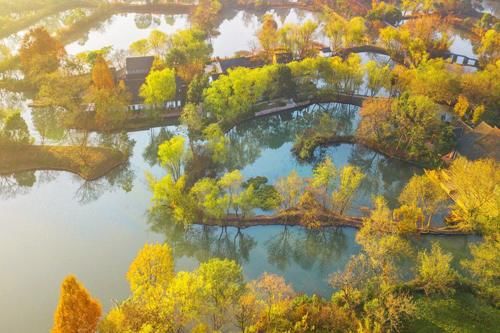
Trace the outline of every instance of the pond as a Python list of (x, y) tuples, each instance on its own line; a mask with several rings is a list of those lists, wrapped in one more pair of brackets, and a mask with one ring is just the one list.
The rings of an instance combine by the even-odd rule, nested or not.
[[(228, 257), (240, 262), (248, 279), (258, 278), (264, 271), (283, 275), (298, 291), (329, 296), (331, 290), (327, 282), (330, 274), (342, 269), (351, 256), (360, 250), (355, 241), (355, 229), (313, 231), (297, 227), (255, 227), (239, 231), (231, 227), (224, 233), (220, 228), (195, 226), (187, 232), (169, 223), (167, 218), (148, 214), (151, 194), (146, 181), (145, 173), (150, 172), (159, 177), (165, 173), (156, 163), (154, 149), (158, 138), (167, 132), (184, 133), (182, 128), (171, 126), (166, 128), (130, 133), (128, 139), (135, 142), (129, 165), (94, 182), (85, 182), (77, 176), (65, 172), (39, 171), (0, 178), (0, 227), (1, 261), (4, 268), (0, 277), (0, 321), (4, 330), (10, 332), (37, 332), (49, 330), (57, 301), (60, 281), (68, 274), (76, 274), (94, 295), (102, 301), (105, 309), (129, 294), (125, 273), (138, 250), (147, 242), (168, 242), (173, 248), (178, 270), (189, 270), (211, 257)], [(361, 167), (368, 176), (351, 212), (356, 214), (358, 207), (368, 205), (372, 194), (384, 194), (392, 203), (410, 176), (420, 171), (406, 164), (394, 161), (356, 145), (341, 145), (316, 150), (312, 163), (299, 163), (290, 151), (295, 135), (307, 128), (322, 114), (326, 113), (338, 120), (339, 127), (345, 134), (353, 131), (357, 122), (357, 107), (337, 104), (329, 104), (253, 120), (236, 127), (227, 134), (231, 140), (231, 158), (227, 168), (240, 168), (246, 177), (265, 176), (272, 182), (296, 168), (302, 176), (310, 176), (314, 164), (326, 156), (331, 156), (339, 167), (349, 162)], [(459, 258), (465, 256), (469, 240), (467, 237), (437, 237), (444, 247)], [(427, 237), (414, 240), (418, 246), (428, 246), (432, 238)], [(60, 137), (68, 141), (67, 134)], [(37, 126), (30, 124), (34, 131)]]
[[(91, 141), (100, 144), (112, 141), (124, 142), (133, 148), (129, 164), (96, 181), (88, 182), (75, 175), (66, 172), (40, 171), (0, 177), (0, 259), (3, 269), (0, 279), (0, 321), (4, 332), (32, 332), (49, 331), (57, 302), (60, 282), (67, 274), (75, 274), (103, 304), (106, 309), (129, 294), (125, 273), (138, 250), (147, 242), (168, 242), (173, 248), (179, 270), (191, 270), (200, 262), (218, 256), (232, 258), (241, 263), (248, 279), (258, 278), (264, 271), (283, 275), (298, 291), (310, 293), (316, 292), (328, 296), (332, 292), (327, 282), (330, 274), (343, 269), (350, 257), (359, 251), (353, 229), (313, 231), (297, 227), (255, 227), (239, 231), (231, 227), (225, 233), (221, 229), (195, 226), (187, 232), (169, 223), (167, 218), (148, 214), (151, 194), (144, 173), (149, 172), (160, 178), (165, 172), (156, 163), (156, 145), (167, 131), (185, 134), (185, 130), (175, 126), (165, 128), (129, 133), (123, 137), (107, 137), (92, 133)], [(373, 195), (383, 194), (394, 207), (400, 191), (411, 176), (422, 171), (405, 163), (389, 159), (359, 145), (343, 144), (317, 149), (311, 162), (299, 162), (291, 152), (296, 135), (309, 128), (324, 113), (336, 119), (338, 130), (348, 134), (355, 130), (358, 120), (358, 108), (350, 105), (329, 104), (257, 119), (242, 124), (229, 131), (232, 152), (226, 169), (241, 169), (245, 177), (266, 176), (271, 183), (295, 169), (302, 176), (310, 176), (315, 164), (329, 155), (339, 168), (349, 163), (360, 167), (366, 175), (350, 214), (360, 215), (359, 208), (369, 206)], [(189, 27), (187, 16), (116, 14), (67, 47), (68, 53), (72, 54), (111, 45), (116, 49), (126, 49), (135, 40), (146, 37), (154, 28), (169, 33)], [(215, 56), (225, 57), (241, 50), (249, 50), (256, 42), (255, 33), (259, 28), (261, 14), (237, 11), (224, 14), (219, 27), (220, 34), (212, 39)], [(54, 124), (57, 117), (50, 113), (32, 112), (26, 100), (0, 94), (0, 105), (15, 103), (20, 108), (37, 143), (63, 144), (77, 141), (79, 132), (62, 130)], [(438, 240), (444, 249), (453, 253), (457, 261), (466, 254), (472, 237), (426, 237), (413, 240), (418, 247), (428, 246), (432, 240)], [(300, 23), (317, 14), (293, 9), (271, 11), (280, 25), (287, 22)], [(473, 52), (468, 40), (456, 37), (455, 44), (456, 52), (467, 55)], [(373, 58), (385, 63), (388, 58), (362, 53), (363, 63)]]
[[(92, 30), (79, 40), (70, 44), (66, 48), (69, 54), (76, 54), (91, 49), (98, 49), (111, 45), (116, 49), (127, 49), (132, 42), (147, 37), (152, 30), (159, 30), (171, 35), (176, 31), (189, 28), (190, 23), (187, 15), (136, 14), (116, 14), (104, 22), (100, 23), (98, 28)], [(241, 11), (231, 11), (226, 13), (221, 17), (218, 30), (221, 33), (211, 39), (214, 51), (213, 55), (217, 57), (231, 57), (238, 51), (254, 49), (257, 45), (257, 40), (255, 36), (261, 25), (260, 18), (263, 13), (252, 13)], [(288, 23), (301, 23), (308, 19), (314, 19), (317, 14), (302, 10), (294, 9), (285, 9), (281, 10), (272, 10), (268, 12), (274, 16), (279, 26)], [(319, 40), (324, 39), (318, 35)]]

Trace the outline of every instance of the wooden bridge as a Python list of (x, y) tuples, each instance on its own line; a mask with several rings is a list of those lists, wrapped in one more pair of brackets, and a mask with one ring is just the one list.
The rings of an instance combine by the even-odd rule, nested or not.
[(442, 52), (435, 52), (430, 56), (435, 57), (440, 57), (449, 60), (452, 64), (456, 64), (468, 67), (480, 68), (481, 66), (479, 60), (474, 58), (471, 58), (467, 56), (446, 51)]
[[(381, 55), (389, 56), (394, 61), (401, 64), (404, 60), (394, 56), (386, 49), (382, 47), (374, 45), (362, 45), (353, 47), (341, 49), (337, 51), (332, 53), (332, 56), (339, 56), (344, 58), (350, 54), (355, 53), (373, 53)], [(434, 51), (430, 53), (430, 58), (442, 58), (450, 61), (450, 63), (468, 67), (481, 68), (480, 60), (473, 58), (460, 54), (453, 53), (448, 51)]]

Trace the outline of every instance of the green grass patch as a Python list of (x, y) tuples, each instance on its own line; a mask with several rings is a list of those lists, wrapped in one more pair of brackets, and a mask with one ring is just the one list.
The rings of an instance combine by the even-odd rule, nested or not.
[(407, 332), (425, 333), (442, 332), (459, 333), (466, 332), (475, 333), (500, 332), (500, 310), (469, 293), (462, 292), (458, 292), (453, 296), (448, 298), (440, 297), (429, 297), (421, 296), (416, 299), (417, 311), (417, 319), (412, 322), (408, 328)]

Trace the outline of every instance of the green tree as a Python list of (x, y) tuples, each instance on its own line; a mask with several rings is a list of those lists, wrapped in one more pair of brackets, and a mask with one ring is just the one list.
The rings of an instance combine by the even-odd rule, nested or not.
[(228, 156), (229, 140), (224, 134), (220, 128), (218, 124), (214, 123), (207, 126), (203, 131), (203, 136), (206, 141), (206, 145), (209, 151), (213, 162), (222, 164), (227, 161)]
[(238, 198), (240, 194), (243, 181), (243, 177), (242, 173), (238, 170), (234, 170), (225, 174), (219, 179), (218, 184), (225, 193), (222, 199), (225, 205), (226, 209), (226, 214), (229, 215), (232, 209), (238, 216), (239, 209), (239, 205)]
[(30, 135), (29, 130), (25, 121), (18, 110), (7, 114), (3, 123), (3, 128), (0, 121), (0, 142), (3, 136), (5, 141), (9, 143), (20, 144), (27, 144), (31, 143), (32, 139)]
[(418, 253), (417, 283), (422, 286), (423, 289), (427, 295), (434, 293), (449, 294), (454, 292), (453, 285), (457, 277), (457, 273), (451, 268), (452, 255), (450, 254), (444, 253), (438, 243), (433, 243), (432, 248), (430, 252), (425, 251)]
[(211, 113), (216, 119), (230, 125), (236, 120), (248, 114), (263, 95), (268, 88), (270, 80), (269, 68), (267, 67), (256, 69), (240, 68), (229, 70), (227, 75), (222, 75), (205, 90), (203, 104), (206, 111)]
[(415, 175), (409, 181), (399, 196), (399, 203), (417, 207), (421, 209), (426, 218), (426, 229), (431, 226), (433, 216), (442, 209), (443, 209), (448, 197), (445, 192), (441, 189), (439, 185), (432, 181), (425, 175)]
[(175, 97), (177, 89), (175, 75), (176, 75), (174, 70), (167, 68), (160, 71), (154, 71), (150, 72), (146, 79), (145, 83), (141, 86), (140, 91), (140, 96), (144, 98), (146, 104), (156, 107), (166, 102), (171, 100)]
[(298, 174), (294, 169), (290, 174), (286, 177), (281, 178), (276, 181), (275, 187), (281, 197), (281, 209), (284, 211), (293, 208), (297, 206), (305, 186), (304, 181)]
[(272, 59), (273, 54), (278, 45), (278, 26), (272, 14), (265, 14), (262, 18), (262, 24), (261, 29), (257, 31), (257, 37), (259, 41), (261, 47), (268, 61)]
[(177, 74), (182, 80), (188, 84), (195, 76), (202, 73), (205, 65), (208, 61), (209, 57), (212, 52), (212, 48), (206, 41), (206, 34), (204, 31), (196, 29), (189, 29), (187, 30), (181, 30), (177, 32), (170, 38), (168, 51), (166, 55), (166, 62), (169, 67), (175, 68)]
[(150, 47), (147, 39), (143, 39), (133, 42), (129, 47), (129, 49), (132, 54), (139, 56), (143, 56), (147, 55), (150, 51)]
[(236, 262), (225, 259), (212, 259), (207, 262), (201, 264), (197, 271), (203, 283), (203, 296), (205, 300), (204, 309), (203, 309), (212, 320), (212, 326), (214, 330), (220, 330), (225, 323), (229, 321), (227, 317), (227, 313), (238, 304), (239, 299), (243, 294), (245, 288), (242, 269)]
[(460, 263), (471, 275), (474, 279), (473, 281), (477, 283), (483, 292), (490, 295), (497, 303), (500, 298), (500, 258), (498, 254), (500, 250), (500, 242), (498, 236), (492, 237), (487, 237), (484, 241), (479, 244), (470, 245), (470, 251), (472, 255), (472, 259), (464, 260)]
[(208, 178), (203, 178), (195, 183), (189, 192), (203, 213), (203, 217), (206, 217), (214, 219), (219, 219), (223, 218), (226, 213), (221, 197), (221, 189), (217, 183), (216, 179)]
[(219, 0), (200, 0), (193, 13), (191, 17), (191, 21), (194, 27), (206, 31), (208, 31), (211, 35), (217, 27), (217, 23), (218, 15), (222, 7), (222, 6)]
[(327, 203), (328, 199), (336, 184), (338, 173), (337, 169), (331, 158), (328, 157), (325, 159), (314, 168), (312, 177), (311, 186), (318, 191), (323, 200), (323, 206), (327, 208)]
[(332, 198), (333, 202), (333, 206), (339, 214), (343, 215), (346, 210), (350, 208), (350, 206), (361, 183), (365, 176), (359, 168), (355, 166), (347, 165), (340, 171), (339, 178), (339, 188), (333, 193)]
[(378, 94), (382, 88), (389, 91), (391, 86), (391, 70), (389, 65), (382, 66), (375, 61), (369, 60), (365, 65), (366, 72), (368, 76), (368, 80), (367, 87), (372, 97)]
[(161, 165), (166, 168), (169, 173), (172, 177), (175, 182), (179, 180), (182, 175), (183, 170), (182, 170), (184, 161), (186, 157), (185, 140), (182, 136), (175, 136), (167, 141), (166, 141), (159, 146), (158, 155)]
[(466, 158), (460, 157), (453, 161), (449, 168), (437, 171), (429, 171), (428, 174), (431, 180), (444, 187), (450, 192), (450, 196), (454, 203), (451, 211), (451, 215), (448, 221), (457, 228), (466, 231), (476, 230), (488, 235), (496, 232), (499, 226), (500, 206), (500, 191), (499, 187), (500, 179), (500, 170), (493, 159), (485, 159), (474, 161), (468, 161)]

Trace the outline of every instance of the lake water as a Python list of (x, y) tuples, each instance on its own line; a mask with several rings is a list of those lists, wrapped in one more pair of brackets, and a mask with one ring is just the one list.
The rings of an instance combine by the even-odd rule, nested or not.
[[(171, 35), (176, 31), (189, 28), (190, 24), (187, 15), (165, 15), (122, 14), (114, 15), (108, 20), (102, 23), (98, 29), (94, 29), (79, 40), (67, 46), (68, 53), (74, 54), (91, 49), (99, 49), (111, 45), (116, 49), (127, 49), (133, 41), (147, 37), (152, 30), (159, 30)], [(214, 51), (214, 56), (223, 57), (233, 56), (237, 51), (250, 50), (257, 46), (256, 32), (261, 28), (260, 15), (238, 11), (225, 14), (221, 21), (218, 29), (220, 34), (212, 39), (212, 44)], [(308, 19), (314, 19), (316, 14), (302, 10), (293, 9), (287, 10), (269, 11), (275, 18), (279, 26), (288, 23), (301, 23)], [(318, 35), (319, 40), (323, 38)]]
[[(158, 129), (127, 134), (135, 143), (129, 166), (94, 182), (85, 182), (77, 176), (64, 172), (41, 171), (0, 178), (0, 226), (1, 262), (4, 268), (0, 277), (0, 321), (4, 330), (10, 332), (34, 332), (47, 331), (52, 323), (52, 315), (57, 302), (60, 281), (68, 274), (76, 274), (108, 310), (113, 301), (124, 299), (129, 293), (125, 273), (138, 250), (147, 242), (167, 242), (173, 247), (178, 269), (193, 269), (200, 262), (216, 256), (232, 258), (241, 263), (248, 279), (255, 279), (264, 272), (280, 273), (299, 291), (311, 293), (316, 292), (328, 296), (331, 292), (327, 282), (329, 274), (342, 269), (351, 256), (359, 251), (353, 229), (315, 231), (294, 227), (255, 227), (239, 232), (230, 228), (226, 234), (220, 228), (205, 228), (196, 226), (187, 232), (169, 223), (167, 218), (148, 215), (151, 194), (146, 183), (145, 172), (151, 172), (159, 178), (165, 172), (155, 164), (151, 142), (163, 132)], [(329, 155), (339, 167), (348, 163), (360, 166), (368, 176), (350, 213), (357, 214), (359, 206), (367, 206), (373, 194), (384, 194), (392, 203), (409, 177), (419, 171), (409, 165), (388, 159), (356, 145), (341, 145), (317, 150), (313, 163), (299, 163), (290, 151), (294, 136), (309, 127), (323, 111), (342, 119), (342, 128), (346, 133), (355, 128), (357, 107), (333, 104), (323, 106), (327, 111), (318, 107), (254, 120), (241, 125), (230, 132), (232, 163), (227, 168), (240, 167), (246, 177), (267, 176), (271, 182), (295, 169), (303, 176), (311, 175), (313, 164)], [(468, 242), (465, 237), (439, 238), (445, 248), (460, 256), (464, 255)], [(420, 238), (415, 244), (428, 246), (430, 238)], [(163, 131), (185, 132), (177, 127), (166, 127)]]
[[(223, 233), (221, 229), (195, 226), (187, 232), (171, 224), (165, 217), (148, 215), (151, 194), (144, 174), (149, 171), (159, 178), (166, 173), (155, 163), (155, 142), (167, 131), (184, 134), (183, 128), (172, 127), (129, 133), (127, 139), (134, 142), (129, 165), (94, 182), (86, 182), (77, 176), (66, 172), (40, 171), (0, 177), (0, 261), (3, 269), (0, 278), (0, 326), (2, 332), (47, 332), (51, 326), (61, 281), (67, 274), (75, 274), (104, 305), (105, 310), (129, 294), (125, 273), (138, 250), (147, 242), (167, 242), (173, 247), (178, 269), (191, 271), (201, 261), (220, 256), (234, 259), (241, 263), (248, 279), (258, 278), (264, 271), (283, 275), (298, 291), (310, 293), (316, 292), (328, 296), (332, 292), (327, 282), (329, 274), (342, 269), (351, 256), (359, 251), (353, 229), (313, 231), (297, 227), (254, 227), (239, 232), (232, 227)], [(290, 153), (296, 135), (311, 127), (321, 113), (327, 113), (338, 120), (339, 129), (346, 133), (354, 131), (358, 120), (357, 107), (335, 104), (330, 104), (258, 119), (240, 125), (227, 133), (231, 140), (231, 157), (227, 169), (241, 169), (245, 177), (266, 176), (271, 183), (295, 169), (301, 176), (310, 176), (316, 163), (329, 155), (339, 167), (348, 163), (360, 166), (367, 176), (349, 214), (359, 214), (359, 207), (369, 206), (373, 195), (383, 194), (393, 206), (401, 189), (412, 175), (422, 171), (405, 163), (391, 160), (358, 145), (343, 144), (315, 150), (313, 162), (301, 163)], [(67, 49), (70, 54), (111, 45), (117, 48), (126, 48), (133, 41), (147, 36), (153, 28), (170, 33), (189, 26), (185, 16), (151, 16), (151, 26), (135, 25), (139, 18), (134, 14), (114, 16), (79, 41), (68, 45)], [(256, 41), (254, 35), (259, 26), (258, 15), (236, 12), (221, 20), (220, 34), (212, 40), (216, 56), (229, 56), (238, 50), (247, 49)], [(71, 142), (76, 133), (66, 133), (51, 125), (49, 114), (43, 116), (50, 121), (43, 123), (31, 111), (22, 97), (16, 104), (8, 95), (0, 95), (0, 102), (22, 108), (30, 129), (37, 142), (56, 143)], [(413, 239), (416, 247), (427, 247), (432, 240), (438, 240), (446, 250), (454, 253), (458, 259), (466, 255), (470, 237), (425, 237)], [(300, 22), (315, 15), (295, 10), (273, 11), (279, 23)], [(92, 134), (93, 142), (108, 142), (110, 138)]]

